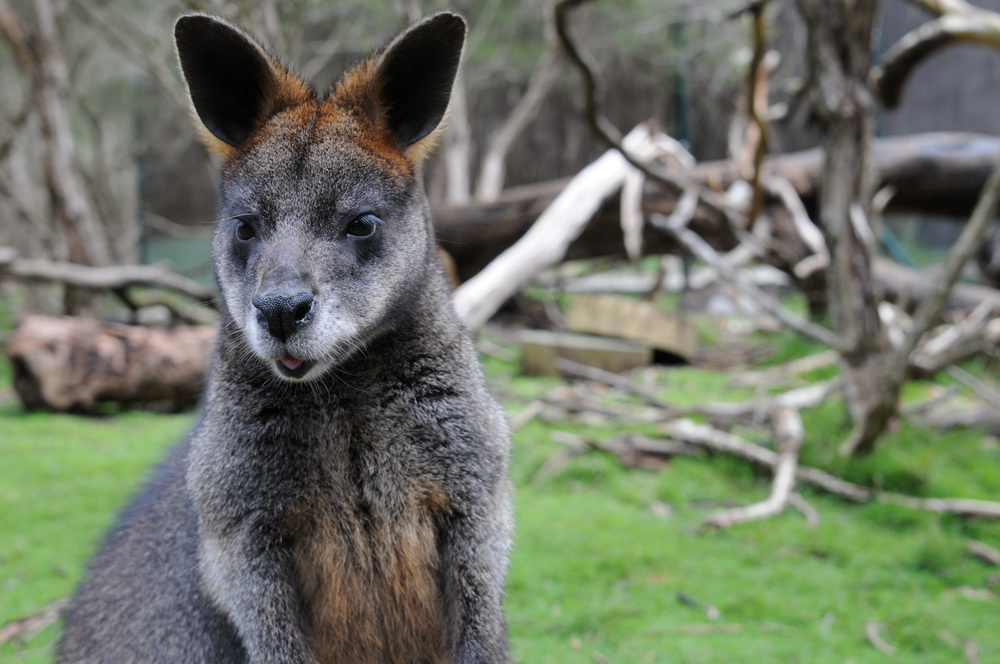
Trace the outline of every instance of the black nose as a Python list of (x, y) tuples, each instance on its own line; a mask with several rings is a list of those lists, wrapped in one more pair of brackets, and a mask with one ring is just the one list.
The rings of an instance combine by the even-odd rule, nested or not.
[(271, 335), (283, 342), (292, 334), (310, 322), (315, 301), (314, 297), (310, 292), (301, 291), (289, 294), (277, 294), (267, 293), (254, 295), (251, 302), (258, 311), (258, 322), (268, 330)]

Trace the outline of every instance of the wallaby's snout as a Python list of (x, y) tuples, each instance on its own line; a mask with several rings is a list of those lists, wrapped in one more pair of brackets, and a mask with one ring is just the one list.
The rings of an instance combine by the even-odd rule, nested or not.
[(291, 335), (311, 322), (316, 301), (313, 293), (306, 289), (300, 280), (292, 279), (277, 280), (273, 278), (252, 297), (252, 303), (257, 312), (257, 322), (280, 342), (286, 342)]

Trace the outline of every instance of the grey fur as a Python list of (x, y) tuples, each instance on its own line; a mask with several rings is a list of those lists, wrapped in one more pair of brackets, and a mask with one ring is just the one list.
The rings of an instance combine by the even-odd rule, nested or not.
[[(509, 434), (502, 412), (487, 392), (474, 349), (451, 304), (449, 290), (438, 261), (417, 157), (410, 172), (354, 138), (372, 131), (357, 108), (335, 123), (322, 120), (323, 99), (313, 99), (286, 119), (281, 110), (256, 120), (221, 118), (224, 138), (241, 137), (223, 172), (220, 222), (212, 248), (222, 299), (222, 322), (201, 419), (186, 440), (169, 455), (108, 537), (74, 598), (59, 649), (59, 663), (83, 662), (429, 664), (510, 661), (501, 602), (512, 524), (508, 477)], [(440, 31), (460, 48), (464, 27), (454, 15), (439, 13), (393, 41), (386, 54), (411, 56)], [(388, 125), (402, 155), (439, 120), (445, 108), (435, 107), (423, 119)], [(264, 50), (234, 27), (215, 17), (192, 15), (187, 31), (220, 31), (267, 59)], [(254, 296), (276, 309), (285, 301), (298, 303), (279, 334)], [(195, 106), (207, 126), (218, 120), (213, 113), (196, 99)], [(186, 75), (200, 65), (180, 48)], [(362, 237), (370, 227), (363, 213), (376, 213), (373, 236)]]

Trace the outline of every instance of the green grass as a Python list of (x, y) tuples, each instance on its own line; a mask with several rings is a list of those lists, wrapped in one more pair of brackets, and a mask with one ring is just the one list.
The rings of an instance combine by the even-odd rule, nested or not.
[[(514, 437), (517, 530), (506, 600), (511, 640), (518, 661), (532, 664), (682, 662), (801, 662), (810, 664), (887, 661), (865, 638), (865, 622), (875, 621), (900, 662), (962, 662), (964, 643), (975, 641), (981, 662), (1000, 661), (1000, 572), (965, 552), (970, 537), (1000, 548), (1000, 523), (959, 520), (888, 505), (853, 505), (806, 490), (806, 498), (821, 512), (822, 524), (811, 529), (797, 512), (719, 532), (702, 532), (698, 527), (712, 508), (705, 503), (758, 501), (768, 494), (769, 479), (740, 462), (725, 458), (677, 459), (661, 472), (624, 469), (612, 456), (596, 451), (576, 458), (542, 481), (534, 479), (539, 468), (562, 447), (549, 437), (555, 429), (601, 440), (631, 429), (614, 425), (532, 422), (521, 428)], [(149, 467), (188, 426), (192, 418), (132, 412), (105, 419), (21, 413), (12, 402), (0, 408), (0, 624), (31, 613), (70, 593), (100, 536)], [(803, 415), (807, 433), (802, 462), (821, 466), (852, 480), (928, 496), (1000, 497), (1000, 452), (995, 442), (974, 431), (935, 432), (903, 423), (884, 440), (875, 454), (861, 461), (844, 461), (833, 450), (847, 430), (842, 404), (835, 400)], [(726, 373), (682, 368), (665, 373), (658, 392), (671, 403), (750, 398), (751, 391), (729, 388)], [(519, 378), (505, 362), (487, 360), (488, 375), (512, 413), (560, 383), (556, 380)], [(1, 662), (49, 662), (57, 629), (53, 626), (24, 645), (0, 647)], [(682, 593), (720, 611), (717, 620), (678, 599)], [(655, 515), (652, 507), (669, 505), (669, 517)], [(0, 363), (0, 385), (9, 381)]]

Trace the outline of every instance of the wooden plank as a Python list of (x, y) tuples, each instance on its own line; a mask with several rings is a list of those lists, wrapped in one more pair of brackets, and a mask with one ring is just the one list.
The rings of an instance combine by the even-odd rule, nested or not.
[(694, 327), (681, 317), (673, 313), (664, 311), (650, 303), (623, 296), (586, 294), (574, 296), (566, 315), (565, 324), (567, 330), (578, 333), (600, 335), (631, 340), (690, 359), (696, 355), (699, 345), (698, 335)]
[(620, 372), (651, 364), (653, 352), (651, 347), (637, 342), (586, 335), (538, 330), (524, 330), (518, 335), (522, 348), (521, 370), (524, 375), (560, 375), (555, 363), (557, 358), (565, 358), (587, 365), (614, 372)]

